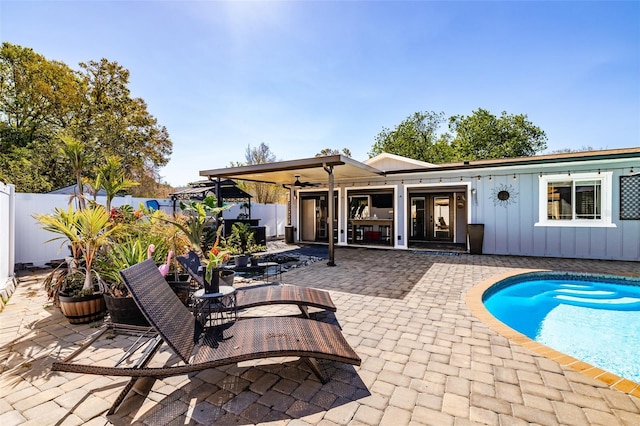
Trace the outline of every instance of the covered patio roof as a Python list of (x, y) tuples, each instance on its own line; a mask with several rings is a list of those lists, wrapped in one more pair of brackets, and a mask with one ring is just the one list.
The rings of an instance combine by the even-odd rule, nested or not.
[[(385, 174), (380, 170), (342, 155), (331, 155), (302, 159), (236, 167), (200, 171), (200, 176), (204, 176), (210, 179), (236, 179), (277, 184), (289, 185), (290, 192), (296, 183), (306, 184), (319, 184), (326, 183), (329, 194), (333, 193), (335, 181), (372, 177)], [(333, 197), (328, 197), (328, 227), (329, 235), (333, 235), (333, 222), (330, 218), (335, 217)], [(329, 237), (329, 266), (335, 266), (334, 257), (334, 239)]]
[(316, 184), (320, 183), (324, 184), (328, 182), (328, 169), (332, 169), (332, 173), (335, 181), (363, 178), (368, 178), (385, 174), (380, 170), (342, 155), (325, 156), (244, 166), (199, 171), (200, 176), (204, 176), (210, 179), (220, 178), (233, 179), (289, 185), (293, 184), (299, 175), (299, 182)]

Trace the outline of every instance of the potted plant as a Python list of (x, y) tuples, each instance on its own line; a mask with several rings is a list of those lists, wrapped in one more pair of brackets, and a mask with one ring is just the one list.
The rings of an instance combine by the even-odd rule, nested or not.
[(119, 271), (141, 262), (148, 258), (153, 257), (153, 253), (148, 249), (149, 245), (141, 240), (134, 237), (130, 237), (112, 245), (109, 249), (104, 251), (97, 261), (97, 268), (100, 272), (101, 285), (103, 289), (105, 302), (113, 323), (145, 326), (149, 324), (133, 299), (129, 294), (120, 275)]
[(187, 237), (192, 249), (198, 256), (201, 260), (205, 258), (206, 247), (205, 237), (207, 229), (216, 228), (216, 217), (223, 211), (231, 207), (231, 205), (221, 207), (217, 207), (217, 199), (213, 196), (209, 196), (200, 202), (193, 201), (189, 203), (180, 202), (180, 207), (183, 213), (172, 219), (163, 219), (167, 222), (172, 224)]
[(161, 219), (166, 215), (162, 212), (145, 210), (142, 206), (140, 210), (134, 212), (131, 206), (126, 205), (112, 210), (113, 221), (123, 226), (120, 233), (112, 235), (112, 242), (106, 250), (102, 250), (97, 260), (96, 269), (100, 272), (101, 284), (104, 290), (104, 296), (111, 319), (114, 323), (138, 325), (147, 325), (146, 320), (129, 294), (120, 276), (119, 271), (141, 262), (148, 258), (153, 258), (160, 270), (170, 270), (165, 277), (173, 289), (185, 304), (188, 304), (190, 287), (189, 278), (184, 278), (184, 274), (178, 275), (177, 269), (171, 270), (174, 264), (166, 260), (172, 251), (180, 254), (188, 243), (175, 232), (175, 228)]
[(219, 248), (219, 232), (214, 245), (207, 253), (207, 257), (203, 260), (204, 266), (204, 281), (205, 293), (218, 293), (219, 289), (222, 270), (222, 266), (228, 262), (230, 258), (229, 252)]
[[(198, 257), (202, 263), (206, 263), (209, 257), (210, 236), (212, 236), (214, 230), (216, 235), (215, 242), (210, 248), (218, 247), (220, 240), (220, 236), (223, 226), (216, 224), (216, 217), (223, 211), (229, 209), (232, 205), (217, 207), (217, 199), (213, 196), (209, 196), (200, 202), (194, 201), (187, 203), (180, 203), (180, 207), (183, 213), (174, 217), (173, 219), (163, 219), (168, 223), (172, 224), (183, 235), (187, 238), (191, 249)], [(220, 274), (227, 285), (233, 285), (234, 271), (220, 271)]]
[[(93, 263), (101, 247), (109, 243), (110, 236), (119, 231), (119, 226), (112, 223), (109, 215), (104, 207), (100, 205), (92, 205), (80, 210), (74, 210), (71, 205), (67, 210), (56, 208), (53, 214), (39, 214), (34, 216), (46, 230), (60, 235), (47, 241), (63, 240), (62, 246), (70, 244), (73, 256), (66, 261), (67, 268), (56, 268), (45, 281), (49, 296), (59, 305), (71, 323), (84, 323), (93, 321), (104, 315), (105, 307), (93, 268)], [(82, 278), (82, 286), (78, 285)]]
[(238, 255), (235, 258), (235, 264), (240, 267), (245, 267), (248, 265), (250, 254), (261, 250), (263, 248), (257, 245), (255, 241), (254, 232), (251, 227), (251, 226), (245, 223), (238, 222), (233, 224), (230, 235), (225, 240), (224, 247), (232, 254)]

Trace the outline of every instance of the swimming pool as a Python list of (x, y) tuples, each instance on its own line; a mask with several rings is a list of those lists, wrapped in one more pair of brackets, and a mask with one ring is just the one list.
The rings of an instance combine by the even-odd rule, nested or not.
[(554, 272), (536, 272), (510, 277), (495, 284), (483, 294), (483, 302), (488, 311), (502, 322), (539, 343), (629, 380), (640, 383), (640, 279), (626, 277)]

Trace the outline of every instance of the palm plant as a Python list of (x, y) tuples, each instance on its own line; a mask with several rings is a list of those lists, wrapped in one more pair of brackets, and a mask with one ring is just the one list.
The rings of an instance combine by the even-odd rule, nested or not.
[(84, 261), (84, 265), (86, 270), (84, 283), (82, 291), (90, 291), (93, 286), (93, 277), (92, 270), (93, 262), (100, 248), (109, 244), (111, 235), (119, 231), (119, 225), (113, 225), (105, 208), (101, 205), (94, 205), (83, 209), (74, 211), (72, 205), (66, 210), (56, 208), (53, 214), (45, 215), (40, 214), (35, 216), (45, 230), (59, 234), (59, 236), (47, 241), (63, 240), (63, 246), (67, 241), (71, 244), (72, 250), (76, 255), (81, 255)]
[(78, 203), (80, 209), (85, 209), (84, 189), (84, 185), (82, 177), (82, 172), (90, 162), (88, 154), (86, 153), (85, 146), (81, 141), (69, 135), (62, 134), (60, 138), (63, 144), (59, 151), (70, 161), (76, 180), (78, 195)]
[(139, 183), (126, 179), (124, 171), (122, 169), (121, 159), (116, 156), (106, 156), (106, 162), (100, 167), (96, 168), (96, 177), (95, 188), (104, 189), (106, 193), (106, 207), (107, 211), (111, 211), (111, 201), (117, 194), (119, 192), (140, 184)]
[(217, 199), (213, 196), (209, 196), (200, 202), (193, 201), (189, 203), (180, 202), (180, 207), (183, 212), (183, 219), (177, 218), (164, 220), (172, 224), (186, 235), (190, 243), (191, 247), (202, 260), (204, 257), (203, 242), (206, 229), (214, 225), (217, 217), (221, 212), (231, 207), (231, 205), (221, 207), (217, 207)]

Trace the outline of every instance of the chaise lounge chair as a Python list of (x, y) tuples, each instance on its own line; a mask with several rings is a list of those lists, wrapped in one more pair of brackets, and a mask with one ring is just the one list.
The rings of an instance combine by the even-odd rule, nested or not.
[[(291, 285), (273, 285), (268, 286), (249, 288), (239, 288), (236, 292), (236, 300), (237, 310), (254, 307), (278, 304), (282, 304), (297, 305), (304, 316), (309, 319), (308, 307), (315, 307), (336, 313), (336, 308), (332, 301), (329, 292), (321, 290), (299, 286)], [(179, 262), (196, 282), (202, 287), (204, 286), (203, 277), (197, 272), (201, 264), (199, 258), (194, 252), (189, 252), (188, 256), (180, 256), (177, 258)]]
[[(243, 361), (266, 358), (292, 356), (301, 357), (323, 384), (329, 380), (321, 373), (316, 358), (356, 365), (360, 365), (361, 360), (343, 336), (338, 326), (318, 321), (293, 317), (271, 317), (244, 319), (222, 326), (208, 328), (200, 337), (200, 324), (174, 293), (158, 270), (151, 258), (120, 272), (128, 289), (142, 312), (157, 335), (151, 340), (144, 352), (132, 367), (114, 367), (89, 364), (72, 363), (73, 359), (99, 338), (100, 332), (63, 361), (53, 362), (52, 370), (88, 374), (131, 377), (130, 381), (109, 410), (109, 415), (115, 411), (140, 377), (160, 378), (190, 373)], [(164, 341), (185, 364), (160, 367), (146, 367)]]

